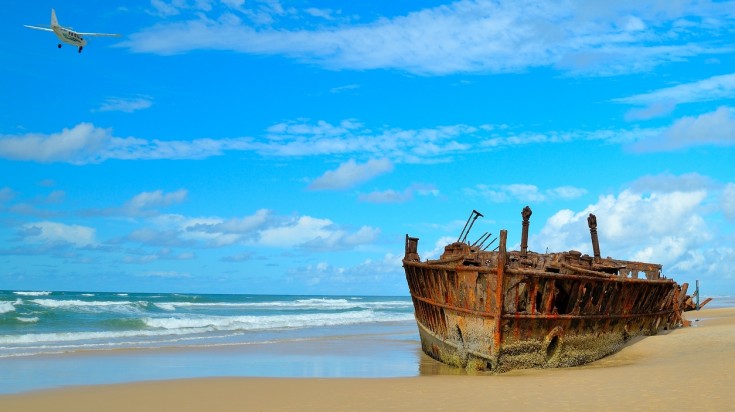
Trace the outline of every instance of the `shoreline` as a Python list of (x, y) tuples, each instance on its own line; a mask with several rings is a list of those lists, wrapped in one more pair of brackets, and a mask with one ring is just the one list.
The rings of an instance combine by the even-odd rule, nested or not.
[(244, 409), (251, 410), (414, 410), (419, 409), (480, 410), (488, 407), (519, 410), (560, 408), (576, 410), (594, 408), (598, 410), (659, 410), (667, 408), (698, 410), (723, 410), (735, 403), (735, 393), (730, 386), (735, 379), (735, 308), (713, 308), (684, 314), (697, 326), (677, 329), (638, 339), (618, 352), (588, 365), (574, 368), (519, 370), (499, 375), (451, 376), (445, 371), (421, 376), (388, 378), (312, 378), (222, 377), (135, 382), (122, 384), (76, 386), (0, 396), (0, 410), (45, 410), (68, 411), (99, 410), (103, 404), (105, 410), (175, 410), (179, 411)]

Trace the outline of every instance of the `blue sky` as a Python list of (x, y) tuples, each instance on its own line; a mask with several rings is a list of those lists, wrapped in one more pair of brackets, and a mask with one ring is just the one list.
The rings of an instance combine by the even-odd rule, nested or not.
[[(616, 2), (458, 1), (355, 2), (254, 0), (10, 2), (1, 14), (0, 75), (0, 289), (258, 293), (367, 294), (407, 295), (401, 261), (405, 233), (418, 237), (421, 258), (436, 258), (446, 242), (456, 239), (472, 209), (483, 212), (469, 238), (508, 228), (510, 244), (519, 247), (522, 207), (532, 207), (530, 249), (541, 252), (574, 249), (591, 254), (586, 215), (597, 214), (602, 255), (664, 264), (664, 274), (681, 282), (701, 281), (706, 295), (735, 294), (735, 32), (735, 3), (723, 1), (620, 1)], [(48, 24), (53, 6), (61, 24), (81, 31), (122, 33), (122, 38), (93, 38), (81, 54), (68, 44), (59, 49), (54, 35), (21, 26)]]

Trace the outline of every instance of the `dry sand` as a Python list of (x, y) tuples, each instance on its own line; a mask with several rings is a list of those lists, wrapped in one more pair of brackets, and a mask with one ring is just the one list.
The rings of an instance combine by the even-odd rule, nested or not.
[(665, 410), (710, 411), (735, 410), (735, 307), (687, 312), (687, 319), (701, 319), (695, 327), (679, 329), (654, 336), (637, 339), (617, 353), (587, 366), (563, 369), (518, 371), (492, 376), (457, 376), (443, 375), (388, 379), (308, 379), (230, 378), (197, 379), (79, 387), (0, 396), (0, 411), (233, 411), (276, 411), (431, 410), (461, 411), (488, 410), (510, 411), (535, 410), (610, 410)]

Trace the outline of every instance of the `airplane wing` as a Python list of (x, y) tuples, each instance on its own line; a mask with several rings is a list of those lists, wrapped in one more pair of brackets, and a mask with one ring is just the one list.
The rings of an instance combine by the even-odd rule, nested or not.
[(28, 25), (24, 25), (24, 27), (30, 28), (33, 29), (45, 31), (49, 31), (53, 32), (53, 30), (49, 28), (45, 27), (32, 26)]
[(77, 33), (82, 36), (97, 37), (121, 37), (121, 35), (120, 34), (100, 33)]

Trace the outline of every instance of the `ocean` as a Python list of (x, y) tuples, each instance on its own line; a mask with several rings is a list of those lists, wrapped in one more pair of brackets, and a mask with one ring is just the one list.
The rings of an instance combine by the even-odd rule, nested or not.
[(340, 334), (339, 327), (344, 327), (345, 333), (353, 334), (355, 325), (380, 325), (413, 320), (413, 307), (409, 297), (236, 295), (212, 294), (170, 294), (30, 291), (0, 291), (0, 358), (57, 354), (80, 351), (127, 349), (203, 347), (250, 344), (317, 338), (325, 334)]
[(7, 291), (0, 291), (0, 376), (0, 393), (12, 393), (74, 385), (104, 384), (167, 379), (234, 376), (241, 377), (390, 377), (413, 376), (420, 374), (422, 356), (410, 297), (348, 296), (310, 296), (71, 292), (47, 291)]

